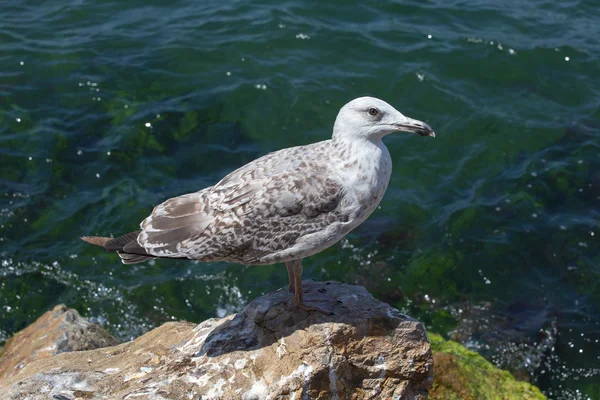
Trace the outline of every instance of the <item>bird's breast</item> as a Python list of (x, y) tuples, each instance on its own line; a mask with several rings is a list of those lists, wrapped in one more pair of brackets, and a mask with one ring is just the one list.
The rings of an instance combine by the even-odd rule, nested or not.
[(378, 147), (358, 154), (354, 157), (347, 159), (341, 169), (342, 173), (341, 179), (343, 180), (346, 191), (346, 205), (359, 224), (373, 212), (380, 202), (384, 195), (389, 183), (392, 169), (391, 158), (386, 148), (381, 144), (382, 148)]

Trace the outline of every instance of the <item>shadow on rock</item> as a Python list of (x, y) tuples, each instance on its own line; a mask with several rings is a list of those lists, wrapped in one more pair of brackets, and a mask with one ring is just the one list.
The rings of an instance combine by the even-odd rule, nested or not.
[(206, 355), (210, 357), (220, 356), (233, 351), (255, 350), (270, 346), (300, 330), (304, 331), (314, 325), (344, 324), (348, 326), (344, 333), (352, 335), (347, 339), (358, 340), (365, 337), (388, 335), (396, 329), (401, 322), (415, 323), (416, 321), (374, 298), (362, 287), (331, 282), (303, 281), (305, 297), (315, 290), (326, 294), (337, 301), (334, 307), (334, 314), (330, 315), (296, 308), (291, 300), (292, 296), (287, 289), (281, 289), (276, 292), (257, 298), (232, 318), (215, 327), (208, 335), (196, 356)]

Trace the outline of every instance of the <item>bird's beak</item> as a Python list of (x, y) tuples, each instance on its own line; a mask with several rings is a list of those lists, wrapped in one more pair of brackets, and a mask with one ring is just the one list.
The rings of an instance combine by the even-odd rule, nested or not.
[(398, 128), (398, 131), (402, 131), (415, 133), (421, 136), (426, 136), (435, 137), (435, 133), (431, 127), (427, 123), (407, 117), (403, 116), (403, 122), (394, 124), (394, 126)]

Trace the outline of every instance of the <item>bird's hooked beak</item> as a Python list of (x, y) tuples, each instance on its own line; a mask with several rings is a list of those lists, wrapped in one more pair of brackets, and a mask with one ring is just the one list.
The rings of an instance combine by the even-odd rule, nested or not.
[(393, 124), (398, 130), (398, 131), (402, 131), (415, 133), (421, 136), (426, 136), (435, 137), (435, 133), (431, 127), (427, 123), (404, 116), (402, 122)]

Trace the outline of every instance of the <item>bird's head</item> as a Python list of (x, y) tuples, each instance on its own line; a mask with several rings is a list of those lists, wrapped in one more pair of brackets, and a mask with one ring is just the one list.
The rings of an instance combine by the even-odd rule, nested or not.
[(334, 138), (362, 138), (372, 140), (379, 140), (384, 136), (391, 133), (400, 131), (415, 133), (422, 136), (428, 136), (435, 137), (434, 131), (427, 123), (410, 118), (405, 116), (383, 100), (371, 97), (362, 97), (352, 100), (341, 108), (334, 124), (333, 135)]

